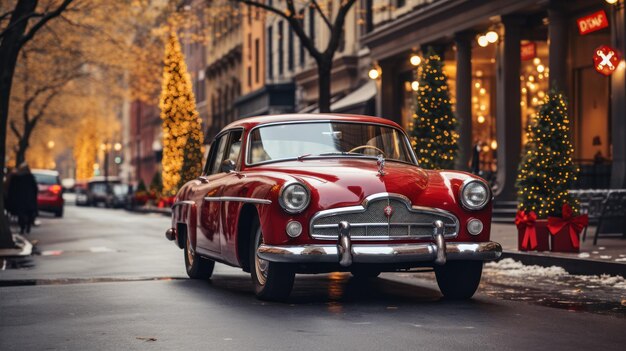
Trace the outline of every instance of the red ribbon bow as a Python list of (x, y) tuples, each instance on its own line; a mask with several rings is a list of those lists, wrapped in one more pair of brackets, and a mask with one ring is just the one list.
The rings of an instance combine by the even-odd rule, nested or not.
[(573, 211), (569, 204), (563, 204), (562, 213), (562, 217), (548, 217), (548, 229), (552, 235), (556, 235), (560, 231), (567, 225), (571, 241), (573, 248), (579, 248), (580, 245), (578, 235), (582, 230), (582, 229), (588, 225), (588, 215), (586, 214), (578, 216), (572, 216)]
[(523, 211), (518, 211), (516, 215), (515, 223), (519, 231), (520, 230), (525, 229), (521, 247), (528, 250), (528, 249), (532, 250), (536, 249), (538, 244), (535, 223), (537, 218), (536, 214), (532, 211), (526, 213)]

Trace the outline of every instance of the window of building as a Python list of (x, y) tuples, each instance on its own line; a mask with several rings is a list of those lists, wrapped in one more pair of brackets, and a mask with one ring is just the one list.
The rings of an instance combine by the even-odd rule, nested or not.
[(272, 32), (273, 27), (269, 26), (267, 29), (267, 57), (268, 79), (272, 79), (274, 74), (273, 69), (273, 30)]
[(293, 30), (289, 29), (288, 30), (288, 70), (293, 72), (294, 68), (294, 49), (293, 45), (294, 37)]
[(278, 72), (279, 76), (282, 76), (284, 72), (284, 22), (279, 20), (278, 25)]
[(406, 0), (396, 0), (396, 8), (401, 8), (405, 6), (406, 2)]
[(314, 46), (315, 46), (315, 38), (316, 40), (315, 31), (315, 9), (311, 7), (309, 9), (309, 14), (308, 18), (309, 24), (309, 36)]
[(249, 66), (247, 68), (247, 83), (249, 88), (252, 87), (252, 68), (253, 67)]
[(248, 32), (247, 43), (248, 49), (247, 47), (248, 55), (248, 59), (251, 60), (252, 60), (252, 34)]
[(255, 52), (254, 56), (255, 72), (255, 82), (258, 83), (260, 82), (260, 41), (257, 37), (257, 39), (255, 39)]
[[(305, 63), (305, 50), (304, 45), (303, 45), (301, 40), (299, 40), (299, 62), (301, 67), (303, 67)], [(301, 28), (305, 29), (304, 24), (304, 13), (303, 9), (300, 13), (300, 17), (299, 21)]]

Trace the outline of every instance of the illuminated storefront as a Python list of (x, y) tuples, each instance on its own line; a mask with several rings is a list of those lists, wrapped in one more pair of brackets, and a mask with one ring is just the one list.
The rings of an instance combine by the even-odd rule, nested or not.
[[(415, 68), (410, 63), (410, 56), (423, 52), (427, 46), (433, 46), (443, 58), (457, 117), (461, 124), (461, 154), (457, 167), (470, 170), (471, 159), (478, 153), (480, 173), (494, 185), (495, 192), (502, 199), (514, 199), (514, 184), (521, 151), (526, 139), (526, 129), (536, 116), (544, 98), (552, 88), (562, 89), (569, 99), (569, 114), (575, 149), (575, 160), (582, 168), (576, 187), (626, 187), (626, 107), (624, 63), (617, 48), (610, 52), (615, 45), (624, 47), (624, 9), (621, 1), (614, 5), (601, 1), (582, 0), (572, 1), (550, 1), (540, 6), (534, 1), (515, 0), (485, 1), (466, 1), (444, 0), (429, 2), (415, 0), (416, 11), (404, 11), (391, 26), (388, 21), (365, 37), (363, 43), (370, 48), (372, 57), (380, 68), (380, 92), (378, 98), (378, 114), (395, 120), (410, 129)], [(607, 45), (609, 51), (598, 54), (597, 49)], [(598, 73), (600, 63), (604, 71)]]

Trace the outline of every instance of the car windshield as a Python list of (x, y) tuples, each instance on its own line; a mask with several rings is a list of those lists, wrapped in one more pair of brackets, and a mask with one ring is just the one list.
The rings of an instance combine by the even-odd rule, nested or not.
[(48, 185), (52, 185), (60, 183), (59, 182), (57, 176), (48, 174), (37, 173), (33, 172), (33, 174), (38, 184)]
[(414, 163), (408, 143), (402, 132), (395, 128), (389, 126), (361, 123), (331, 122), (304, 122), (265, 126), (254, 129), (251, 133), (247, 160), (248, 164), (254, 164), (271, 161), (321, 156), (326, 157), (376, 157), (381, 154), (387, 159), (405, 162)]

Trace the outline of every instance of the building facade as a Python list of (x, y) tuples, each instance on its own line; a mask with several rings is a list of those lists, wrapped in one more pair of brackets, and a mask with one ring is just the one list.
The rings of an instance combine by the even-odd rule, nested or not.
[[(624, 13), (623, 0), (614, 6), (603, 1), (581, 0), (499, 0), (495, 1), (461, 0), (408, 0), (390, 2), (384, 6), (377, 2), (368, 8), (372, 18), (372, 30), (362, 37), (361, 43), (369, 48), (371, 58), (382, 71), (378, 81), (377, 114), (394, 120), (409, 129), (413, 111), (406, 107), (412, 93), (409, 82), (414, 79), (414, 69), (409, 62), (409, 57), (415, 53), (422, 54), (429, 45), (443, 58), (460, 127), (461, 154), (459, 168), (467, 169), (473, 147), (480, 145), (481, 170), (491, 177), (497, 197), (502, 200), (515, 199), (514, 185), (528, 122), (535, 116), (543, 98), (553, 88), (563, 91), (568, 98), (576, 161), (582, 168), (577, 187), (626, 187), (626, 112), (625, 73), (623, 59), (609, 77), (596, 72), (593, 58), (598, 47), (609, 45), (624, 53)], [(584, 32), (578, 23), (586, 20), (591, 30)], [(592, 17), (604, 14), (605, 22)], [(490, 40), (479, 39), (489, 33)]]

